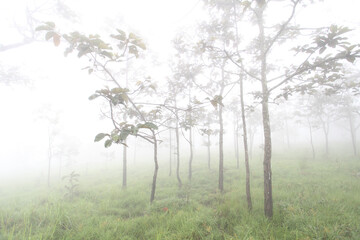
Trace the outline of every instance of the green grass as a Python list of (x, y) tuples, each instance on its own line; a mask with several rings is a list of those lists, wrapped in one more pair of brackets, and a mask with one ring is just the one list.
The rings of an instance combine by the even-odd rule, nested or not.
[(7, 195), (2, 195), (0, 199), (0, 239), (85, 239), (89, 240), (126, 239), (277, 239), (360, 239), (360, 178), (353, 174), (360, 171), (360, 163), (359, 159), (327, 160), (315, 161), (284, 156), (273, 156), (273, 181), (274, 215), (272, 220), (265, 219), (263, 212), (263, 195), (262, 166), (260, 160), (253, 160), (251, 181), (253, 204), (254, 209), (251, 213), (247, 211), (243, 168), (239, 170), (228, 166), (225, 172), (225, 194), (220, 194), (217, 190), (217, 169), (207, 170), (205, 163), (194, 167), (192, 186), (185, 180), (186, 172), (182, 171), (185, 184), (181, 190), (177, 189), (176, 176), (168, 177), (164, 166), (159, 176), (155, 202), (150, 207), (149, 202), (150, 186), (152, 176), (151, 172), (140, 171), (129, 176), (129, 186), (125, 191), (120, 188), (121, 175), (113, 170), (103, 174), (80, 176), (80, 194), (71, 200), (64, 198), (64, 188), (60, 185), (55, 187), (50, 191), (39, 188), (25, 191), (19, 190)]

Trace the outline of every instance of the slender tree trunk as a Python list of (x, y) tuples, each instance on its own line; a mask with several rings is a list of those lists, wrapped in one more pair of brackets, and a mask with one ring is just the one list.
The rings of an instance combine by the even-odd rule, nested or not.
[(48, 129), (48, 171), (47, 184), (49, 188), (50, 186), (50, 181), (51, 167), (52, 153), (53, 155), (52, 150), (52, 138), (50, 133), (50, 129)]
[(309, 120), (310, 119), (307, 119), (309, 128), (310, 141), (312, 150), (312, 156), (314, 160), (315, 158), (315, 151), (313, 141), (313, 137), (311, 124)]
[(211, 169), (211, 161), (210, 148), (211, 144), (210, 139), (211, 141), (210, 136), (210, 134), (207, 134), (207, 140), (208, 140), (207, 144), (207, 148), (208, 162), (208, 169)]
[(150, 201), (151, 204), (154, 201), (155, 197), (156, 186), (158, 170), (159, 166), (158, 167), (157, 150), (158, 152), (157, 145), (157, 139), (154, 131), (152, 129), (152, 133), (154, 140), (154, 163), (155, 165), (153, 178), (151, 194)]
[(62, 173), (62, 158), (60, 155), (59, 160), (59, 177), (60, 181), (61, 179), (62, 175), (61, 177)]
[(255, 132), (255, 131), (251, 129), (253, 128), (249, 128), (250, 142), (249, 153), (249, 157), (251, 161), (253, 154), (253, 147)]
[(239, 144), (238, 137), (239, 139), (238, 128), (239, 128), (238, 125), (238, 120), (239, 119), (235, 118), (234, 125), (234, 147), (236, 160), (237, 168), (238, 170), (240, 166), (239, 160), (240, 162), (239, 157)]
[(137, 148), (136, 137), (135, 140), (134, 144), (134, 148), (133, 163), (135, 167), (136, 164), (136, 156)]
[(247, 132), (246, 121), (245, 114), (245, 110), (243, 94), (243, 80), (241, 75), (239, 80), (240, 84), (240, 97), (241, 109), (241, 113), (243, 129), (243, 134), (244, 150), (245, 158), (246, 178), (246, 193), (248, 209), (250, 212), (252, 209), (252, 203), (250, 187), (250, 170), (249, 161)]
[(329, 130), (329, 123), (324, 121), (323, 119), (320, 119), (321, 121), (324, 134), (325, 140), (325, 155), (328, 156), (329, 152), (328, 136)]
[(224, 185), (223, 187), (224, 181), (224, 157), (223, 138), (224, 133), (223, 124), (223, 105), (222, 101), (223, 93), (225, 86), (225, 74), (224, 67), (225, 69), (226, 60), (224, 60), (224, 61), (221, 68), (221, 77), (220, 92), (219, 97), (220, 95), (220, 101), (218, 104), (219, 108), (218, 112), (219, 118), (219, 189), (222, 193), (224, 190)]
[[(176, 174), (178, 183), (178, 187), (181, 188), (182, 186), (182, 182), (180, 176), (180, 149), (179, 132), (179, 121), (177, 109), (175, 113), (176, 115), (176, 124), (175, 128), (176, 146)], [(176, 98), (175, 100), (175, 108), (177, 107)]]
[(286, 134), (287, 142), (287, 146), (289, 150), (290, 148), (290, 140), (289, 135), (288, 122), (286, 118), (285, 120)]
[(189, 169), (188, 178), (190, 182), (192, 179), (192, 169), (193, 153), (193, 149), (192, 132), (192, 128), (190, 125), (189, 132), (189, 142), (190, 150), (189, 165)]
[(222, 116), (223, 109), (222, 104), (223, 103), (219, 104), (219, 113), (218, 111), (219, 117), (219, 124), (220, 128), (219, 135), (219, 189), (222, 193), (224, 189), (223, 183), (224, 179), (224, 168), (223, 149), (223, 114)]
[[(123, 145), (123, 177), (122, 188), (126, 188), (127, 186), (127, 153), (126, 140), (124, 141), (125, 145)], [(126, 82), (126, 89), (128, 86), (128, 69), (129, 59), (127, 55), (126, 68), (125, 78)], [(124, 117), (125, 123), (127, 119), (127, 115), (125, 113)]]
[(325, 133), (325, 137), (326, 149), (326, 156), (330, 155), (329, 154), (329, 144), (328, 137), (328, 133)]
[(350, 130), (350, 131), (352, 143), (353, 148), (354, 156), (357, 156), (356, 135), (356, 127), (354, 125), (353, 118), (351, 113), (349, 110), (348, 115), (349, 122)]
[[(123, 175), (122, 188), (126, 188), (127, 186), (127, 148), (124, 144), (123, 147)], [(124, 142), (126, 145), (126, 140)]]
[[(189, 84), (188, 94), (188, 98), (189, 110), (188, 114), (189, 128), (189, 142), (190, 154), (189, 161), (188, 178), (190, 182), (192, 178), (192, 170), (193, 152), (193, 147), (192, 130), (193, 122), (192, 115), (191, 98), (191, 87)], [(191, 84), (191, 81), (190, 82)]]
[(259, 3), (264, 5), (259, 7), (259, 11), (257, 15), (258, 19), (259, 31), (259, 43), (260, 47), (261, 67), (261, 74), (262, 96), (262, 113), (263, 119), (264, 141), (264, 158), (263, 162), (264, 172), (264, 212), (266, 217), (272, 218), (273, 214), (273, 209), (272, 186), (272, 173), (271, 166), (272, 150), (271, 133), (269, 111), (268, 103), (269, 101), (269, 93), (267, 83), (267, 74), (266, 76), (267, 68), (267, 58), (265, 50), (266, 45), (265, 40), (264, 28), (263, 19), (263, 11), (266, 3)]
[(169, 146), (170, 144), (169, 151), (169, 176), (173, 175), (172, 174), (172, 136), (171, 129), (169, 129)]

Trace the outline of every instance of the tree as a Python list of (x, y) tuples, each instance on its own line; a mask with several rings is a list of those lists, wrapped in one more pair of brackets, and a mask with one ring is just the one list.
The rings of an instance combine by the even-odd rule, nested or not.
[(341, 97), (339, 101), (338, 100), (339, 107), (340, 113), (339, 111), (340, 117), (345, 118), (348, 122), (348, 126), (347, 130), (349, 131), (351, 138), (352, 145), (353, 151), (354, 156), (357, 156), (358, 153), (357, 148), (357, 131), (360, 127), (360, 123), (356, 123), (357, 118), (356, 117), (356, 113), (360, 112), (360, 107), (354, 98), (354, 96), (348, 92), (345, 92)]
[(169, 95), (165, 102), (165, 105), (169, 107), (166, 108), (171, 112), (172, 119), (170, 117), (170, 121), (172, 120), (176, 123), (174, 128), (175, 132), (175, 137), (176, 161), (176, 175), (178, 183), (178, 187), (181, 188), (182, 186), (182, 181), (180, 175), (180, 135), (179, 131), (180, 127), (180, 121), (178, 103), (178, 99), (177, 101), (178, 96), (182, 91), (184, 88), (183, 82), (179, 81), (179, 75), (177, 74), (176, 67), (173, 69), (174, 73), (173, 79), (169, 78), (167, 82), (168, 84), (168, 93)]
[(47, 143), (48, 141), (47, 154), (48, 165), (47, 174), (47, 183), (48, 187), (50, 187), (51, 179), (51, 170), (54, 156), (56, 155), (56, 143), (55, 141), (58, 135), (59, 127), (59, 123), (60, 111), (56, 110), (53, 110), (52, 106), (50, 105), (46, 105), (42, 107), (42, 108), (39, 112), (39, 118), (45, 121), (47, 126), (47, 139), (48, 137)]
[(311, 147), (312, 157), (314, 159), (315, 159), (316, 153), (314, 145), (313, 136), (313, 134), (314, 130), (318, 129), (317, 123), (316, 122), (314, 118), (317, 118), (313, 114), (312, 110), (312, 106), (309, 102), (309, 101), (311, 97), (310, 95), (308, 98), (303, 97), (297, 105), (297, 109), (294, 113), (295, 117), (299, 117), (299, 118), (296, 123), (299, 123), (309, 128), (309, 139)]
[(231, 103), (230, 102), (230, 107), (229, 107), (232, 113), (233, 117), (233, 131), (234, 145), (234, 149), (236, 162), (236, 166), (239, 170), (240, 164), (239, 143), (239, 132), (242, 127), (242, 125), (240, 125), (240, 120), (241, 112), (239, 108), (240, 106), (238, 99), (233, 99)]
[(318, 125), (320, 126), (323, 131), (325, 140), (325, 155), (328, 156), (329, 154), (329, 140), (330, 124), (336, 120), (338, 119), (338, 117), (336, 113), (337, 109), (337, 99), (335, 95), (330, 96), (319, 94), (314, 94), (310, 101), (311, 109), (311, 113), (313, 116), (317, 116)]
[[(280, 95), (286, 98), (294, 92), (299, 91), (308, 91), (322, 85), (331, 84), (334, 80), (338, 79), (338, 66), (342, 60), (353, 62), (359, 57), (360, 50), (358, 45), (354, 45), (348, 42), (344, 34), (351, 30), (345, 27), (340, 27), (333, 25), (329, 28), (312, 29), (306, 28), (301, 28), (291, 23), (296, 11), (304, 1), (294, 0), (290, 3), (287, 1), (280, 1), (279, 4), (283, 4), (284, 11), (289, 10), (289, 15), (282, 23), (276, 23), (269, 21), (272, 15), (275, 11), (271, 11), (273, 1), (260, 0), (252, 1), (229, 1), (207, 0), (206, 3), (222, 12), (232, 12), (236, 15), (240, 15), (234, 22), (244, 21), (246, 17), (257, 27), (257, 35), (251, 42), (251, 46), (250, 51), (243, 50), (232, 52), (228, 49), (223, 48), (218, 50), (224, 52), (227, 57), (240, 69), (246, 74), (260, 83), (260, 90), (254, 94), (261, 101), (264, 138), (264, 159), (263, 163), (264, 171), (264, 213), (270, 219), (273, 215), (272, 180), (271, 162), (272, 156), (272, 143), (269, 108), (269, 103), (274, 92), (281, 90)], [(293, 43), (296, 37), (300, 38), (302, 32), (311, 30), (310, 36), (316, 36), (310, 43), (294, 48), (296, 55), (296, 59), (292, 56), (294, 60), (289, 64), (285, 62), (282, 69), (278, 67), (274, 75), (274, 68), (269, 61), (270, 59), (274, 60), (277, 64), (282, 61), (273, 56), (278, 52), (283, 52), (288, 45), (282, 44), (287, 40), (292, 39)], [(325, 74), (326, 79), (325, 83), (313, 76)], [(258, 72), (252, 70), (250, 66), (254, 66), (254, 69), (259, 68)], [(268, 20), (273, 27), (267, 27)], [(309, 32), (304, 40), (308, 41)], [(234, 24), (235, 29), (237, 32), (238, 26)], [(240, 46), (236, 49), (245, 49)], [(280, 72), (284, 73), (276, 76)], [(271, 54), (273, 58), (269, 57)]]
[(257, 108), (253, 106), (247, 106), (245, 110), (245, 113), (247, 121), (247, 127), (249, 134), (249, 158), (252, 159), (253, 154), (253, 150), (255, 135), (256, 134), (259, 127), (261, 127), (262, 123), (261, 118), (261, 111)]
[(184, 94), (188, 101), (187, 106), (186, 115), (184, 120), (181, 125), (190, 134), (185, 139), (189, 144), (189, 148), (190, 152), (188, 170), (188, 178), (190, 182), (192, 178), (192, 165), (194, 152), (193, 141), (193, 128), (196, 124), (197, 117), (193, 115), (197, 113), (194, 110), (195, 103), (192, 100), (192, 91), (193, 85), (197, 75), (201, 72), (201, 66), (197, 64), (191, 54), (188, 50), (184, 40), (184, 36), (177, 36), (173, 41), (173, 45), (177, 52), (176, 55), (176, 69), (174, 69), (177, 80), (184, 82), (183, 91), (184, 89)]
[[(65, 55), (76, 51), (79, 58), (84, 56), (89, 59), (89, 65), (83, 69), (88, 69), (89, 74), (96, 72), (102, 73), (109, 81), (113, 86), (112, 88), (106, 87), (95, 92), (89, 99), (93, 100), (99, 97), (105, 99), (109, 107), (109, 115), (114, 128), (110, 133), (99, 133), (95, 138), (96, 142), (105, 139), (105, 147), (109, 147), (114, 143), (119, 144), (123, 144), (129, 135), (139, 137), (152, 144), (154, 151), (154, 172), (150, 197), (151, 204), (155, 198), (157, 175), (159, 166), (157, 157), (158, 143), (156, 132), (158, 128), (154, 122), (157, 114), (156, 110), (150, 109), (145, 110), (142, 105), (136, 104), (132, 99), (133, 95), (137, 96), (141, 92), (146, 92), (150, 89), (154, 89), (155, 87), (148, 78), (137, 83), (138, 87), (132, 93), (129, 89), (122, 87), (112, 69), (117, 67), (119, 63), (125, 62), (128, 53), (137, 58), (140, 56), (140, 49), (145, 50), (146, 46), (140, 38), (133, 33), (127, 34), (118, 28), (116, 33), (111, 35), (112, 43), (107, 43), (97, 34), (93, 35), (91, 34), (87, 36), (76, 31), (68, 34), (61, 34), (55, 30), (55, 23), (48, 22), (36, 28), (39, 31), (46, 31), (46, 40), (52, 39), (55, 46), (59, 45), (62, 39), (69, 45), (65, 51)], [(135, 119), (130, 121), (120, 117), (121, 123), (115, 115), (118, 108), (127, 113), (130, 119)]]
[(203, 118), (199, 120), (204, 124), (200, 130), (200, 133), (202, 136), (206, 136), (206, 140), (204, 141), (205, 145), (207, 148), (207, 161), (208, 169), (211, 169), (211, 150), (210, 152), (211, 144), (211, 136), (217, 135), (218, 134), (218, 130), (214, 130), (212, 125), (213, 125), (214, 120), (215, 122), (214, 116), (216, 116), (216, 112), (215, 114), (213, 110), (204, 114), (203, 113)]

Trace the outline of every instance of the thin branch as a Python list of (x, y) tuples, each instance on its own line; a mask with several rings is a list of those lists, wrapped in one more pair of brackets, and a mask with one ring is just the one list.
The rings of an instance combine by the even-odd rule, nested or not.
[(242, 70), (248, 75), (253, 78), (259, 81), (261, 81), (261, 79), (248, 71), (245, 69), (241, 61), (241, 64), (240, 64), (233, 60), (233, 59), (225, 49), (224, 52), (226, 55), (229, 60), (230, 58), (231, 63), (232, 62), (238, 67)]
[(267, 48), (266, 48), (264, 52), (264, 56), (267, 55), (267, 54), (272, 47), (273, 45), (281, 35), (284, 31), (286, 27), (290, 22), (294, 16), (295, 12), (297, 6), (300, 1), (301, 0), (297, 0), (292, 2), (294, 3), (293, 7), (292, 12), (290, 16), (287, 20), (281, 27), (277, 34), (273, 37)]

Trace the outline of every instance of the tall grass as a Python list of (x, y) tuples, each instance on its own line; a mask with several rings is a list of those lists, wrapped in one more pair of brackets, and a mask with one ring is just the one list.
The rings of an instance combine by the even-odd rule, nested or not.
[(60, 185), (51, 190), (37, 189), (23, 193), (16, 191), (0, 198), (0, 239), (85, 239), (89, 240), (138, 239), (360, 239), (360, 178), (353, 173), (360, 170), (360, 161), (356, 159), (328, 160), (313, 160), (288, 156), (274, 156), (273, 167), (274, 214), (273, 220), (265, 219), (263, 211), (263, 195), (262, 166), (259, 160), (252, 161), (251, 182), (253, 201), (253, 212), (247, 212), (245, 189), (245, 175), (243, 169), (237, 170), (230, 164), (225, 168), (225, 191), (223, 195), (217, 191), (217, 170), (207, 170), (200, 162), (194, 168), (194, 175), (191, 184), (187, 183), (179, 190), (175, 177), (167, 177), (167, 169), (160, 173), (155, 202), (150, 206), (149, 198), (151, 171), (130, 175), (129, 185), (127, 189), (121, 190), (119, 172), (114, 172), (80, 177), (80, 193), (71, 200), (64, 197), (64, 188)]

